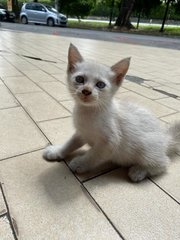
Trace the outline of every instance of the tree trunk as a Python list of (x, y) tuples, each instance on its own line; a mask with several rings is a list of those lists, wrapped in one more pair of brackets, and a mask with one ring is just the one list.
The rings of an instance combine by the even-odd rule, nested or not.
[(166, 7), (164, 16), (162, 24), (160, 31), (161, 32), (165, 31), (164, 30), (164, 27), (167, 16), (169, 8), (169, 7), (171, 0), (168, 0), (166, 4)]
[(114, 7), (115, 0), (112, 0), (111, 3), (110, 13), (109, 24), (109, 28), (110, 26), (111, 28), (113, 15)]
[(130, 17), (132, 13), (133, 8), (135, 1), (136, 0), (122, 0), (121, 6), (118, 17), (116, 21), (115, 26), (117, 26), (121, 28), (125, 28), (130, 29), (135, 27), (131, 24), (130, 19)]
[(19, 17), (20, 11), (18, 5), (18, 0), (12, 0), (12, 10), (15, 14), (17, 19)]
[(138, 14), (137, 27), (136, 27), (138, 30), (140, 21), (141, 16), (141, 12), (138, 13)]

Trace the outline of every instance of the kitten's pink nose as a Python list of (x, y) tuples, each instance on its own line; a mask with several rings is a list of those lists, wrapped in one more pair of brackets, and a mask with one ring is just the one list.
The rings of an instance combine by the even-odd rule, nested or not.
[(83, 91), (82, 89), (82, 93), (86, 96), (91, 95), (92, 92), (88, 90), (84, 89)]

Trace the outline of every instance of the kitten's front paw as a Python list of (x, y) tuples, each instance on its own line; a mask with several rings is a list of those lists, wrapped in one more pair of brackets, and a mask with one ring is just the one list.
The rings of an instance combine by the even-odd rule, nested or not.
[(77, 157), (72, 160), (69, 164), (70, 167), (72, 171), (80, 174), (87, 172), (88, 172), (89, 168), (88, 170), (88, 165), (85, 158), (82, 156), (81, 157)]
[(46, 147), (43, 153), (43, 158), (48, 161), (52, 161), (63, 160), (63, 157), (61, 151), (61, 146), (59, 145), (50, 145)]
[(139, 182), (143, 180), (147, 175), (147, 171), (139, 166), (132, 166), (129, 170), (129, 171), (128, 175), (133, 182)]

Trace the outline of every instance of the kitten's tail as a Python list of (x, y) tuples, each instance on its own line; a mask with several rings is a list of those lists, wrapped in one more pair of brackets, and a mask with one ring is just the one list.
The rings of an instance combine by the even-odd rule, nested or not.
[(169, 135), (171, 140), (170, 140), (168, 148), (168, 155), (172, 155), (176, 153), (180, 154), (180, 122), (175, 122), (175, 123), (171, 125), (168, 129), (168, 135)]

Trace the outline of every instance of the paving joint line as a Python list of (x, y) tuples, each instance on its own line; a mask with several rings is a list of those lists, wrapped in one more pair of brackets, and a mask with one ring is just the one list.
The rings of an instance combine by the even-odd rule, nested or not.
[[(176, 112), (165, 115), (164, 115), (158, 118), (160, 119), (160, 120), (168, 124), (171, 124), (169, 123), (162, 119), (162, 118), (171, 116), (172, 115), (179, 113), (179, 111), (175, 110)], [(174, 110), (174, 109), (173, 108), (173, 110)]]
[(0, 218), (2, 218), (6, 216), (7, 216), (7, 211), (3, 213), (0, 213)]
[(101, 173), (100, 173), (95, 176), (90, 177), (82, 181), (83, 184), (89, 181), (102, 176), (112, 172), (118, 169), (121, 169), (123, 167), (119, 166), (120, 167), (117, 166), (116, 168), (107, 170)]
[[(3, 161), (17, 157), (26, 155), (27, 154), (33, 153), (36, 152), (43, 150), (44, 150), (44, 147), (37, 149), (22, 153), (17, 154), (6, 158), (0, 159), (0, 162)], [(47, 145), (49, 145), (48, 143)]]
[(51, 143), (50, 139), (48, 138), (39, 126), (28, 112), (17, 98), (16, 95), (13, 94), (13, 93), (6, 84), (7, 83), (4, 83), (6, 87), (7, 87), (10, 92), (14, 97), (22, 108), (26, 113), (31, 120), (32, 120), (35, 125), (39, 130), (48, 142)]
[[(40, 70), (44, 72), (55, 79), (56, 80), (58, 79), (56, 78), (48, 72), (43, 69), (39, 68), (37, 69)], [(37, 65), (29, 61), (27, 60), (29, 59), (25, 59), (27, 63), (31, 64), (36, 67), (37, 67)], [(61, 64), (62, 62), (64, 64), (64, 62), (67, 66), (67, 62), (63, 61), (65, 60), (60, 60), (61, 62), (56, 62)], [(16, 54), (16, 53), (12, 51), (12, 50), (8, 48), (10, 53)], [(65, 71), (63, 69), (58, 67), (58, 69), (63, 70), (61, 71)], [(31, 51), (30, 54), (32, 54)], [(24, 72), (23, 75), (25, 75)], [(9, 62), (7, 59), (6, 60)], [(4, 51), (6, 51), (5, 49)], [(22, 59), (24, 59), (23, 57)], [(53, 57), (54, 59), (54, 56)]]
[[(128, 89), (128, 92), (132, 92), (137, 94), (149, 100), (154, 101), (167, 98), (169, 97), (164, 94), (166, 96), (155, 99), (153, 99), (149, 97), (145, 96), (138, 92), (130, 89), (129, 90), (127, 86), (123, 86), (123, 89), (124, 87), (127, 91)], [(151, 88), (148, 88), (144, 86), (141, 86), (147, 89), (152, 90)]]
[[(22, 107), (19, 105), (10, 107), (0, 108), (0, 112), (2, 110), (12, 109)], [(13, 97), (14, 97), (14, 96), (13, 95)]]
[[(38, 57), (28, 56), (30, 55), (19, 54), (15, 52), (13, 52), (15, 55), (25, 57), (23, 58), (28, 58), (36, 61), (40, 61), (52, 63), (56, 63), (57, 65), (58, 62), (53, 61), (45, 59), (43, 59)], [(5, 50), (0, 50), (0, 52), (4, 52), (9, 53), (11, 54), (12, 53)]]
[(14, 236), (15, 240), (18, 240), (18, 234), (17, 229), (15, 229), (13, 221), (13, 217), (12, 219), (11, 214), (9, 206), (5, 196), (4, 190), (1, 181), (0, 184), (0, 190), (1, 188), (3, 198), (7, 209), (7, 211), (6, 215), (9, 221), (13, 236)]
[(108, 221), (113, 228), (122, 240), (126, 240), (124, 237), (115, 226), (111, 220), (105, 212), (97, 202), (95, 199), (84, 185), (83, 183), (82, 185), (84, 189), (87, 193), (89, 196), (90, 197), (91, 197), (94, 202), (97, 206), (100, 211), (101, 211), (104, 216)]
[[(134, 79), (140, 79), (142, 82), (143, 83), (147, 81), (147, 82), (150, 81), (155, 82), (155, 81), (150, 79), (146, 79), (136, 76), (127, 75), (126, 78), (126, 80), (139, 85), (151, 90), (158, 92), (165, 95), (166, 96), (171, 97), (177, 99), (180, 97), (180, 96), (179, 96), (175, 94), (170, 93), (166, 91), (159, 89), (156, 88), (158, 87), (149, 86), (148, 88), (146, 85), (142, 85), (141, 82), (135, 81), (132, 80), (131, 77), (133, 78), (134, 76)], [(164, 99), (162, 98), (164, 97), (160, 98), (158, 99)], [(173, 89), (172, 87), (168, 86), (169, 87)], [(163, 85), (161, 86), (165, 86), (167, 85)]]
[(52, 121), (63, 119), (72, 118), (72, 117), (70, 114), (69, 116), (61, 117), (51, 119), (45, 120), (37, 121), (37, 123), (42, 123)]
[(67, 162), (63, 160), (63, 161), (70, 171), (74, 176), (78, 182), (84, 194), (86, 194), (86, 195), (91, 203), (95, 206), (98, 211), (102, 211), (101, 212), (108, 221), (113, 228), (122, 240), (126, 240), (116, 227), (115, 227), (113, 223), (107, 215), (100, 206), (94, 198), (87, 189), (84, 185), (72, 170), (69, 166)]
[[(37, 82), (35, 82), (20, 70), (14, 65), (7, 60), (10, 64), (14, 66), (17, 70), (25, 76), (33, 83), (44, 92), (50, 97), (54, 100), (62, 107), (67, 111), (72, 114), (63, 104), (62, 105), (59, 99), (59, 101), (50, 94), (44, 89), (40, 86), (39, 86)], [(5, 82), (4, 83), (8, 88), (14, 97), (15, 97), (15, 93), (14, 95), (13, 93), (9, 88)], [(16, 98), (22, 107), (23, 107), (19, 100)], [(60, 81), (59, 82), (62, 84)], [(56, 80), (55, 82), (57, 82)], [(68, 102), (68, 99), (67, 100)]]
[(38, 90), (26, 92), (21, 93), (21, 92), (14, 93), (14, 96), (18, 95), (22, 95), (36, 93), (41, 93), (42, 92), (41, 88), (40, 90)]
[(157, 183), (151, 178), (149, 177), (147, 178), (154, 184), (167, 195), (172, 199), (179, 205), (180, 205), (180, 202), (168, 192), (164, 189)]

